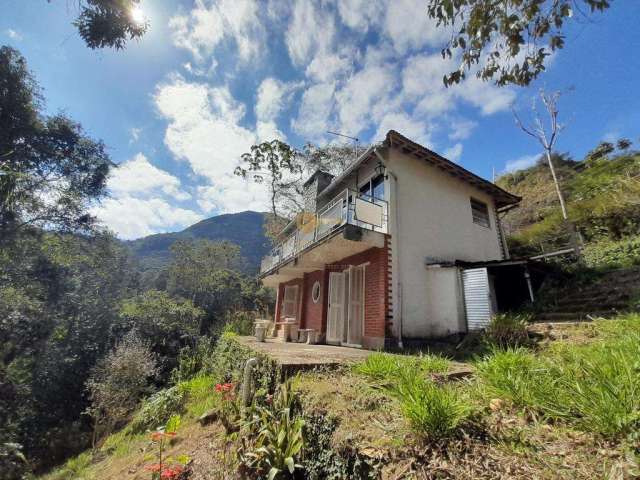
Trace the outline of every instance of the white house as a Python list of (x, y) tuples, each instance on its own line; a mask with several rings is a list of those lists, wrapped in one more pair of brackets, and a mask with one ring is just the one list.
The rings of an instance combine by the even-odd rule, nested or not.
[(496, 299), (491, 297), (491, 279), (486, 266), (503, 262), (509, 257), (499, 218), (499, 213), (518, 204), (519, 198), (392, 130), (381, 144), (367, 149), (337, 178), (318, 170), (305, 184), (305, 212), (282, 232), (280, 244), (262, 261), (260, 277), (264, 284), (277, 289), (276, 324), (294, 323), (300, 328), (316, 330), (323, 342), (379, 349), (390, 343), (402, 343), (412, 339), (437, 338), (481, 327), (495, 309)]

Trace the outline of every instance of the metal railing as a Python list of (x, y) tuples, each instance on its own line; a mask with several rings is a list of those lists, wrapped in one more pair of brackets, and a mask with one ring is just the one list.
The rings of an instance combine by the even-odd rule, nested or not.
[(289, 236), (261, 260), (261, 273), (267, 272), (284, 262), (294, 257), (301, 251), (318, 242), (343, 225), (350, 224), (369, 230), (386, 233), (388, 229), (388, 203), (383, 200), (361, 195), (355, 191), (346, 189), (315, 214), (311, 215), (302, 215), (294, 233)]

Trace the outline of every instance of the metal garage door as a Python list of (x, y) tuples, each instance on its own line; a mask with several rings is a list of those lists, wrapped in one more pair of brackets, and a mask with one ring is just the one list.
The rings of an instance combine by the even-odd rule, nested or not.
[(492, 313), (491, 309), (490, 290), (488, 274), (486, 268), (476, 268), (472, 269), (463, 270), (462, 274), (467, 325), (469, 331), (476, 331), (486, 328), (489, 324)]

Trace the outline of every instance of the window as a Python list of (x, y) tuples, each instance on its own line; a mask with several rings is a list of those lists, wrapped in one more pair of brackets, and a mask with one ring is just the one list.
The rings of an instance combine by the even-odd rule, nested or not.
[(321, 286), (319, 281), (317, 281), (313, 284), (312, 291), (312, 299), (313, 303), (318, 303), (320, 299), (321, 290)]
[(385, 199), (384, 184), (384, 176), (381, 174), (373, 177), (360, 187), (360, 194), (365, 197), (369, 199), (376, 199), (383, 200)]
[(298, 286), (296, 285), (294, 286), (285, 286), (284, 293), (282, 312), (281, 316), (285, 318), (297, 318), (297, 310)]
[(486, 228), (490, 228), (490, 224), (489, 213), (487, 204), (471, 197), (470, 201), (471, 207), (472, 212), (473, 222)]

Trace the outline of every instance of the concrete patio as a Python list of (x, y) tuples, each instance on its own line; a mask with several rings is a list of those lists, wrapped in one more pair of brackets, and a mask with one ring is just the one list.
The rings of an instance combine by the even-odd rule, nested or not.
[(371, 352), (370, 350), (330, 345), (310, 345), (303, 343), (280, 342), (272, 338), (267, 338), (265, 342), (259, 342), (252, 336), (242, 336), (237, 339), (241, 344), (257, 352), (268, 356), (284, 368), (303, 369), (319, 366), (335, 366), (355, 363), (364, 360)]

